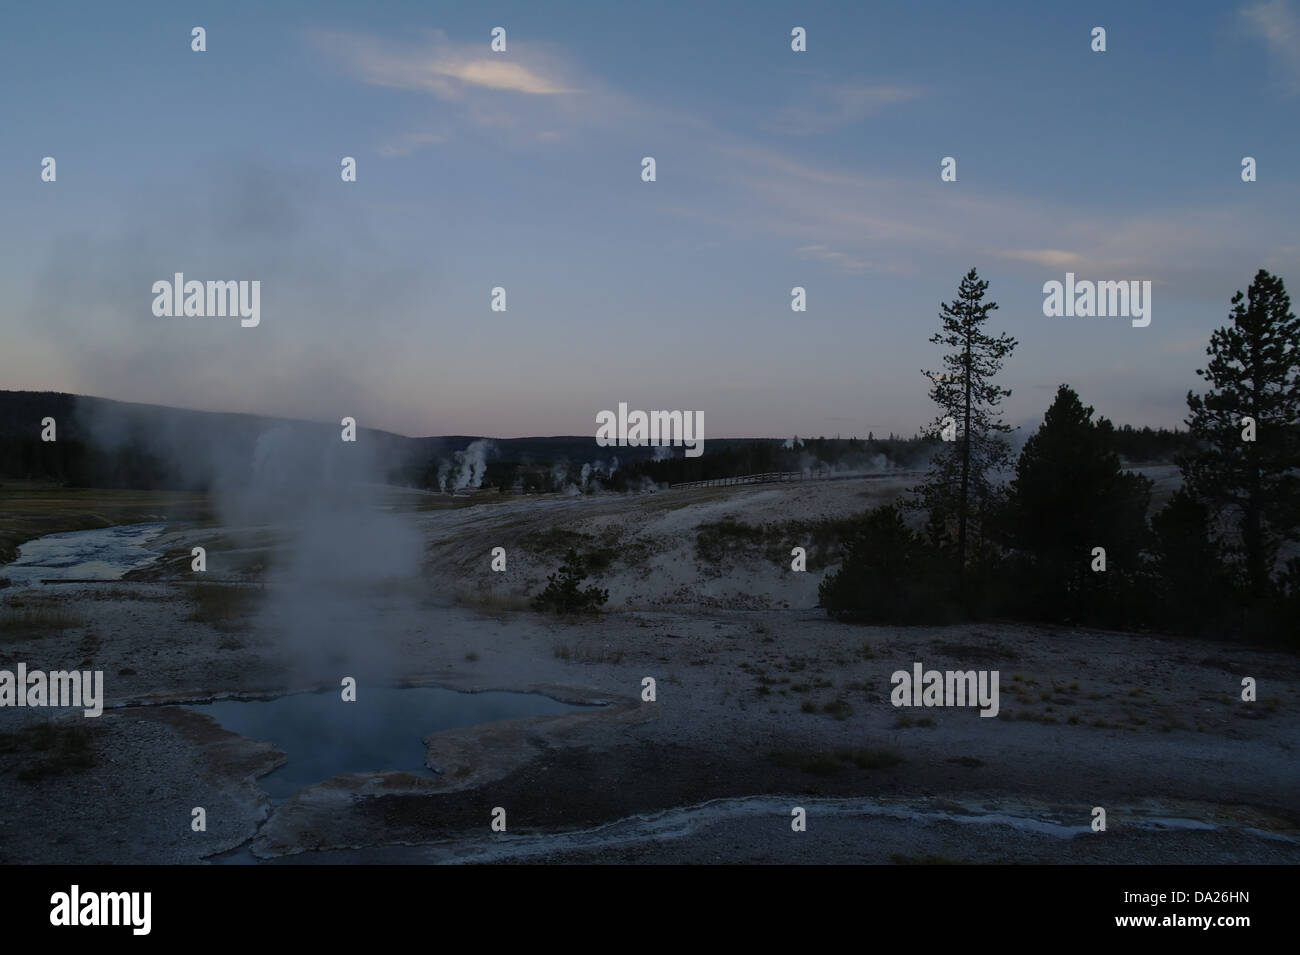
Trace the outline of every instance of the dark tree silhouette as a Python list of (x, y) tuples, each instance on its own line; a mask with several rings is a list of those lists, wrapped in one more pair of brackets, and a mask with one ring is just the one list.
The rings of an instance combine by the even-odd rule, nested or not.
[[(1102, 617), (1140, 572), (1145, 538), (1145, 517), (1152, 483), (1141, 475), (1123, 471), (1116, 451), (1113, 425), (1104, 417), (1092, 422), (1093, 408), (1083, 406), (1077, 394), (1063, 383), (1045, 416), (1042, 426), (1025, 442), (1006, 503), (1008, 541), (1027, 561), (1026, 595), (1035, 614), (1076, 620)], [(1105, 549), (1106, 571), (1093, 571), (1093, 551), (1097, 546)]]
[(929, 509), (931, 530), (940, 543), (949, 539), (955, 523), (955, 558), (960, 575), (965, 572), (971, 523), (982, 533), (983, 522), (996, 499), (996, 490), (988, 474), (1006, 466), (1010, 451), (1001, 434), (1012, 429), (1000, 420), (999, 403), (1012, 392), (991, 382), (1018, 342), (1006, 334), (991, 336), (982, 329), (990, 312), (998, 307), (996, 303), (983, 301), (989, 282), (980, 280), (972, 268), (960, 282), (958, 296), (953, 302), (941, 305), (942, 330), (929, 340), (953, 350), (943, 356), (943, 372), (922, 371), (931, 382), (930, 397), (941, 409), (928, 434), (943, 436), (947, 417), (956, 428), (955, 439), (944, 443), (934, 459), (928, 477), (920, 487), (916, 504)]
[[(1238, 531), (1232, 547), (1247, 590), (1254, 599), (1271, 595), (1271, 579), (1280, 541), (1294, 538), (1300, 523), (1300, 335), (1300, 321), (1292, 312), (1282, 279), (1260, 269), (1244, 296), (1239, 290), (1231, 300), (1230, 324), (1214, 331), (1207, 351), (1211, 361), (1196, 372), (1211, 386), (1203, 396), (1188, 392), (1188, 425), (1200, 449), (1180, 460), (1187, 488), (1208, 504), (1220, 519)], [(1245, 418), (1254, 422), (1253, 441)]]
[(587, 574), (585, 562), (574, 548), (569, 548), (565, 554), (564, 561), (557, 574), (548, 575), (548, 586), (531, 601), (535, 610), (564, 613), (594, 612), (608, 600), (608, 591), (594, 586), (585, 588), (580, 587)]
[(1232, 589), (1224, 571), (1220, 546), (1212, 531), (1209, 512), (1204, 504), (1184, 487), (1176, 491), (1163, 509), (1151, 518), (1155, 546), (1156, 572), (1154, 583), (1158, 597), (1162, 625), (1171, 625), (1181, 631), (1196, 634), (1221, 634), (1229, 623), (1224, 598)]
[(830, 616), (847, 620), (881, 623), (910, 623), (943, 620), (951, 611), (948, 595), (950, 578), (942, 574), (934, 552), (925, 540), (907, 527), (897, 507), (891, 504), (876, 508), (863, 515), (843, 546), (843, 559), (840, 567), (825, 577), (819, 587), (820, 602)]

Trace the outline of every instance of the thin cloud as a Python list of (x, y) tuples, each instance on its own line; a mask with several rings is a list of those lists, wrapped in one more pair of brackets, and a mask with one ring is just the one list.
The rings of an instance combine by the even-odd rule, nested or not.
[(1083, 258), (1079, 254), (1066, 251), (1050, 249), (1040, 250), (1010, 250), (997, 253), (1002, 257), (1052, 268), (1065, 268), (1077, 266), (1083, 262)]
[(366, 83), (397, 89), (428, 92), (444, 100), (460, 102), (475, 90), (511, 92), (535, 96), (552, 96), (578, 92), (565, 85), (554, 65), (541, 62), (523, 62), (512, 53), (512, 59), (477, 48), (450, 43), (442, 31), (435, 31), (427, 43), (415, 48), (400, 48), (384, 44), (372, 37), (348, 33), (317, 33), (312, 36), (316, 46), (342, 63), (345, 68)]
[(1288, 0), (1267, 0), (1241, 9), (1240, 13), (1246, 22), (1248, 31), (1263, 41), (1268, 53), (1271, 66), (1286, 90), (1292, 95), (1300, 93), (1300, 16), (1292, 9)]
[(858, 274), (868, 270), (868, 263), (847, 253), (831, 249), (823, 245), (807, 245), (796, 250), (800, 258), (825, 262), (842, 271), (852, 274)]
[(808, 97), (802, 102), (785, 106), (759, 125), (765, 130), (799, 136), (810, 135), (856, 124), (888, 107), (920, 98), (924, 93), (919, 88), (899, 85), (821, 84), (810, 88)]
[(447, 141), (447, 137), (443, 135), (429, 132), (411, 132), (400, 135), (381, 145), (378, 150), (381, 156), (388, 157), (406, 157), (425, 147), (442, 143)]

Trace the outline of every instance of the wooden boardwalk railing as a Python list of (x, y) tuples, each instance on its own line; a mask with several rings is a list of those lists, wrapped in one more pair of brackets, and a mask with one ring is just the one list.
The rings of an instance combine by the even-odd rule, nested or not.
[(772, 472), (673, 484), (669, 485), (669, 489), (682, 489), (768, 483), (780, 483), (821, 479), (829, 473), (821, 470)]

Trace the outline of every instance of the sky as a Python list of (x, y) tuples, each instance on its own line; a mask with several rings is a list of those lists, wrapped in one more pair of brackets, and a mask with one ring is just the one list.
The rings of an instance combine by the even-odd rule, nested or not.
[[(706, 438), (913, 434), (936, 417), (922, 369), (940, 369), (939, 308), (974, 266), (999, 306), (986, 327), (1019, 340), (1001, 373), (1007, 422), (1035, 427), (1062, 382), (1114, 422), (1170, 427), (1182, 422), (1211, 331), (1227, 321), (1231, 296), (1264, 267), (1300, 290), (1300, 0), (1227, 2), (769, 3), (245, 3), (8, 4), (0, 14), (0, 388), (61, 391), (184, 407), (357, 423), (416, 436), (594, 434), (597, 412), (617, 408), (703, 411)], [(152, 286), (179, 271), (188, 279), (261, 281), (260, 325), (244, 328), (237, 318), (155, 316)], [(1043, 283), (1078, 279), (1152, 282), (1151, 319), (1045, 317)], [(955, 158), (957, 181), (940, 181), (942, 158)], [(356, 182), (341, 181), (342, 157), (356, 159)], [(793, 287), (806, 289), (807, 311), (791, 311)], [(1257, 181), (1241, 181), (1245, 156), (1257, 160)], [(43, 158), (56, 159), (56, 181), (41, 181)], [(806, 30), (806, 51), (791, 50), (792, 28)], [(493, 27), (505, 28), (506, 51), (491, 50)], [(506, 289), (506, 311), (491, 310), (493, 288)], [(206, 51), (191, 49), (193, 27), (206, 30)], [(1096, 26), (1106, 28), (1106, 52), (1091, 49)], [(642, 181), (645, 156), (655, 157), (656, 181)]]

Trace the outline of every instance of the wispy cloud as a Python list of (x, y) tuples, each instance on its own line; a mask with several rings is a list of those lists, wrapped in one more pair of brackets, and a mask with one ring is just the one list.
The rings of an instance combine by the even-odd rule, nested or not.
[(475, 48), (450, 42), (442, 31), (433, 31), (426, 41), (415, 47), (400, 47), (383, 43), (372, 37), (350, 33), (315, 33), (312, 38), (318, 48), (337, 59), (360, 79), (370, 84), (406, 90), (428, 92), (442, 99), (458, 102), (475, 89), (547, 96), (576, 92), (559, 76), (555, 64), (543, 62), (541, 57), (513, 54), (509, 56), (489, 52), (485, 43)]
[(929, 268), (948, 269), (999, 260), (1020, 265), (1016, 272), (1034, 281), (1069, 270), (1093, 278), (1133, 278), (1168, 283), (1179, 297), (1222, 296), (1224, 289), (1259, 267), (1260, 248), (1284, 248), (1289, 225), (1285, 208), (1274, 202), (1236, 201), (1192, 206), (1156, 202), (1146, 208), (1122, 210), (1082, 207), (1065, 197), (1047, 200), (989, 187), (978, 192), (944, 187), (934, 178), (885, 176), (801, 158), (734, 139), (715, 147), (710, 176), (716, 181), (709, 204), (681, 203), (670, 207), (673, 214), (712, 224), (746, 240), (762, 236), (793, 242), (800, 255), (872, 274), (918, 275), (920, 261)]
[(375, 147), (382, 157), (404, 157), (430, 145), (457, 139), (464, 128), (490, 129), (512, 134), (503, 141), (522, 147), (542, 141), (562, 139), (574, 127), (599, 123), (617, 112), (609, 91), (591, 77), (581, 75), (569, 59), (544, 44), (512, 44), (508, 54), (491, 52), (486, 42), (471, 44), (451, 42), (443, 31), (432, 31), (419, 41), (392, 41), (354, 32), (309, 32), (306, 39), (347, 75), (366, 85), (432, 97), (441, 104), (436, 125), (417, 118), (406, 130), (381, 140)]
[(1268, 52), (1272, 69), (1285, 90), (1291, 95), (1300, 94), (1300, 17), (1291, 6), (1289, 0), (1267, 0), (1241, 8), (1240, 13), (1252, 34), (1263, 41)]
[(403, 157), (408, 156), (422, 148), (447, 141), (448, 136), (436, 133), (415, 131), (402, 134), (380, 145), (379, 150), (380, 155), (387, 157)]
[[(865, 167), (806, 158), (712, 123), (705, 113), (624, 93), (583, 71), (558, 49), (514, 50), (497, 65), (485, 43), (457, 47), (439, 32), (418, 45), (397, 46), (370, 37), (336, 33), (317, 36), (317, 42), (365, 84), (428, 93), (463, 109), (460, 116), (477, 125), (517, 133), (509, 141), (526, 151), (600, 130), (600, 143), (642, 156), (648, 129), (686, 189), (658, 201), (658, 212), (716, 226), (704, 239), (725, 235), (776, 240), (804, 260), (821, 262), (843, 274), (916, 275), (921, 261), (947, 268), (970, 260), (1018, 263), (1024, 276), (1069, 270), (1093, 276), (1122, 276), (1174, 283), (1190, 294), (1220, 287), (1247, 267), (1264, 237), (1285, 235), (1278, 205), (1165, 206), (1125, 211), (1080, 207), (1067, 199), (1032, 199), (1007, 189), (940, 186), (936, 176), (879, 175)], [(903, 83), (832, 85), (817, 77), (807, 91), (814, 108), (801, 111), (789, 105), (772, 120), (789, 134), (826, 129), (926, 95), (923, 89)], [(1273, 48), (1294, 50), (1294, 18), (1287, 0), (1266, 0), (1244, 10)], [(442, 109), (438, 128), (420, 125), (380, 147), (383, 155), (400, 156), (454, 134), (455, 118)], [(1236, 254), (1222, 254), (1225, 238)]]
[(802, 259), (823, 261), (846, 273), (857, 274), (864, 272), (869, 268), (868, 263), (847, 253), (831, 249), (823, 245), (810, 245), (801, 247), (796, 251)]
[(917, 87), (897, 85), (829, 84), (815, 84), (800, 101), (784, 106), (759, 125), (765, 130), (803, 136), (853, 125), (889, 106), (914, 100), (923, 96), (923, 91)]
[(1052, 268), (1064, 268), (1075, 267), (1082, 263), (1083, 257), (1076, 253), (1066, 251), (1050, 249), (1038, 250), (1009, 250), (999, 253), (1002, 257)]

